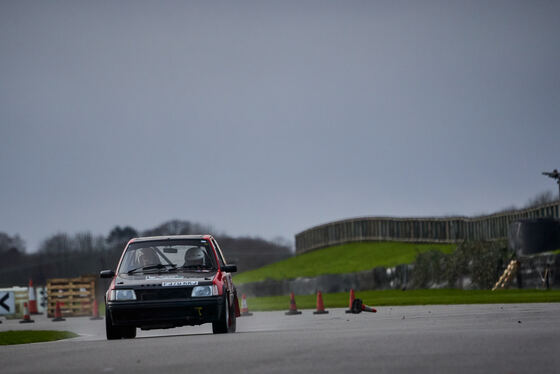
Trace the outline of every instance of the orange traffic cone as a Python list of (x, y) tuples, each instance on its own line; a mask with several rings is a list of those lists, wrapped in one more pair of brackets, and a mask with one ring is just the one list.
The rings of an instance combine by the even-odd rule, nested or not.
[(35, 289), (34, 289), (32, 280), (30, 278), (29, 283), (28, 293), (29, 303), (29, 313), (32, 314), (39, 314), (37, 305)]
[(355, 298), (354, 291), (352, 288), (350, 291), (349, 301), (349, 305), (348, 310), (344, 311), (347, 313), (353, 313), (352, 308)]
[(99, 315), (99, 311), (98, 304), (96, 299), (95, 298), (93, 303), (92, 310), (92, 318), (91, 316), (90, 320), (98, 320), (102, 319)]
[(253, 314), (249, 312), (248, 305), (247, 307), (246, 295), (244, 294), (242, 294), (242, 305), (241, 316), (252, 316)]
[(355, 299), (352, 306), (352, 309), (351, 313), (357, 314), (362, 312), (363, 311), (371, 312), (375, 313), (378, 311), (374, 308), (366, 305), (364, 305), (362, 300), (360, 299)]
[(31, 319), (29, 313), (28, 307), (28, 303), (26, 301), (24, 304), (24, 313), (23, 320), (19, 321), (21, 323), (32, 323), (36, 321), (32, 320)]
[(291, 292), (290, 297), (290, 307), (289, 311), (284, 314), (289, 315), (295, 315), (302, 314), (302, 312), (297, 310), (297, 307), (295, 301), (295, 297), (293, 292)]
[(319, 290), (317, 293), (317, 310), (312, 314), (328, 314), (329, 312), (325, 310), (324, 303), (323, 304), (322, 294)]
[(62, 316), (61, 310), (60, 301), (58, 301), (56, 302), (55, 313), (55, 318), (52, 319), (52, 321), (56, 322), (61, 321), (65, 321), (65, 320)]

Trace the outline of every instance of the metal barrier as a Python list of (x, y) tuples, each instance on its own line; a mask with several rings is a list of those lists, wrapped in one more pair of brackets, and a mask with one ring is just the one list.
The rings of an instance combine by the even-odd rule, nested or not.
[(414, 218), (368, 217), (348, 219), (319, 225), (299, 233), (295, 236), (296, 248), (296, 253), (300, 254), (319, 248), (352, 242), (367, 241), (392, 241), (442, 243), (455, 243), (467, 240), (491, 240), (507, 238), (509, 225), (518, 219), (547, 217), (560, 218), (560, 200), (552, 203), (545, 204), (532, 208), (476, 217)]

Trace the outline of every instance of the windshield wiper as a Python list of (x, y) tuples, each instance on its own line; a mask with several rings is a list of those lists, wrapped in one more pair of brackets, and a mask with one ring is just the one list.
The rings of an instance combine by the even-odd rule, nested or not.
[(132, 274), (138, 271), (142, 271), (160, 269), (164, 269), (171, 268), (167, 271), (178, 268), (177, 267), (177, 265), (173, 264), (156, 264), (154, 265), (150, 265), (136, 268), (128, 271), (127, 274), (131, 275)]
[(201, 270), (212, 270), (212, 267), (205, 266), (201, 265), (184, 265), (180, 268), (182, 269), (186, 269)]

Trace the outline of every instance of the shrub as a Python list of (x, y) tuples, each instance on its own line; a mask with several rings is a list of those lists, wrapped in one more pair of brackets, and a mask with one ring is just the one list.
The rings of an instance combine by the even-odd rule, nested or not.
[(414, 269), (412, 275), (412, 285), (416, 288), (428, 288), (435, 283), (440, 283), (443, 279), (445, 259), (445, 254), (437, 250), (431, 250), (418, 253), (414, 265)]
[(471, 288), (478, 289), (489, 289), (494, 285), (503, 271), (511, 255), (504, 241), (476, 241), (474, 242), (465, 242), (458, 246), (457, 250), (450, 254), (444, 254), (438, 250), (433, 250), (418, 254), (415, 261), (412, 282), (414, 288), (425, 288), (444, 283), (447, 288), (462, 288), (462, 277), (471, 277)]

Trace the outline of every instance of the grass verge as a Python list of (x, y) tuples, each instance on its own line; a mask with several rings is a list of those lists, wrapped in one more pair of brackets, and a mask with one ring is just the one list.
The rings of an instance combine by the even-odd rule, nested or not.
[(351, 273), (370, 269), (380, 266), (391, 267), (401, 264), (412, 263), (415, 259), (417, 254), (423, 252), (434, 249), (446, 253), (452, 253), (457, 246), (453, 244), (425, 244), (394, 242), (359, 242), (330, 247), (309, 252), (259, 268), (236, 275), (233, 280), (237, 284), (260, 281), (268, 278), (277, 280), (301, 277), (312, 277), (325, 274)]
[(23, 344), (41, 342), (54, 341), (64, 339), (77, 337), (78, 335), (74, 333), (66, 331), (38, 330), (11, 330), (0, 332), (0, 345), (6, 345)]
[[(545, 302), (560, 302), (560, 290), (500, 290), (496, 291), (484, 290), (429, 289), (431, 290), (409, 290), (405, 291), (397, 290), (362, 291), (356, 292), (356, 298), (362, 299), (365, 304), (375, 306), (426, 305), (475, 304), (528, 303)], [(289, 296), (275, 296), (269, 297), (248, 298), (247, 302), (250, 310), (255, 311), (289, 310)], [(349, 299), (349, 293), (333, 293), (331, 294), (323, 294), (324, 303), (326, 308), (348, 307)], [(316, 295), (301, 295), (296, 297), (296, 303), (299, 309), (316, 309)]]

